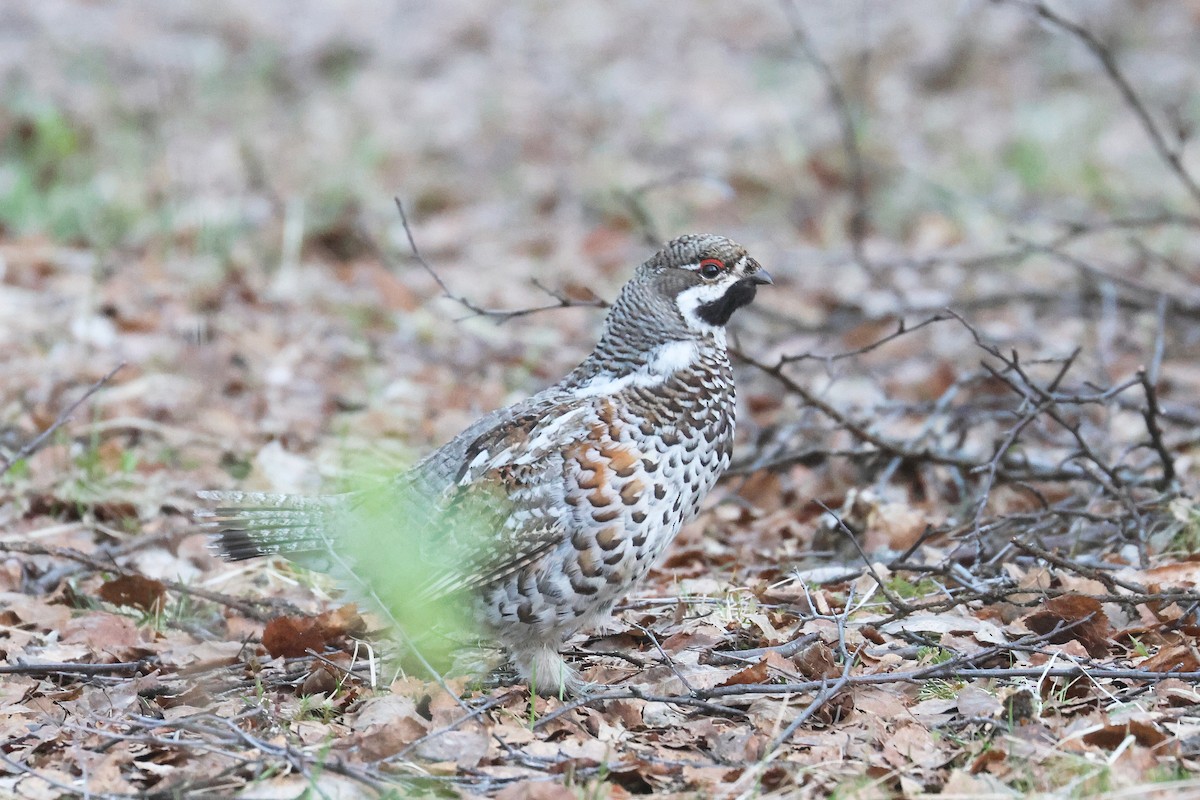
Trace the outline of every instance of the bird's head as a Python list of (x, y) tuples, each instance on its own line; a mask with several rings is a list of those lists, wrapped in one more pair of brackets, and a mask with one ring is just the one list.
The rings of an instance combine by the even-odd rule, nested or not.
[(773, 283), (769, 274), (742, 246), (722, 236), (710, 234), (691, 234), (674, 239), (640, 267), (633, 283), (638, 288), (654, 296), (654, 305), (671, 313), (693, 335), (710, 334), (724, 327), (735, 311), (753, 301), (758, 286)]

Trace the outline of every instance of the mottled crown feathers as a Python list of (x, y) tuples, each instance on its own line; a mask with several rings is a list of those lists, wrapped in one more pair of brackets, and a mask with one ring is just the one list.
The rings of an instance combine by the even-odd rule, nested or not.
[(737, 309), (750, 303), (755, 297), (757, 286), (772, 283), (770, 275), (738, 244), (725, 237), (711, 234), (691, 234), (674, 239), (639, 267), (633, 279), (626, 284), (610, 312), (595, 357), (617, 363), (636, 361), (638, 354), (645, 354), (669, 341), (719, 338), (723, 347), (723, 327)]

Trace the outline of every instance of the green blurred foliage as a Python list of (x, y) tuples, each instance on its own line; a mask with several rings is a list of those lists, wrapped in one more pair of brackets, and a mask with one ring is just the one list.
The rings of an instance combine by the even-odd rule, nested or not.
[(490, 502), (465, 503), (444, 514), (419, 493), (404, 488), (393, 479), (364, 488), (361, 481), (353, 494), (352, 508), (334, 518), (332, 535), (337, 542), (338, 554), (353, 574), (350, 596), (365, 601), (399, 629), (401, 641), (413, 648), (440, 673), (449, 669), (455, 650), (478, 642), (481, 635), (472, 606), (471, 582), (449, 593), (437, 588), (443, 579), (458, 588), (461, 574), (468, 573), (476, 553), (485, 552), (482, 544), (489, 534)]
[(4, 99), (0, 107), (0, 228), (22, 234), (41, 233), (64, 242), (106, 249), (119, 245), (134, 227), (141, 210), (121, 201), (118, 196), (119, 177), (98, 168), (94, 131), (54, 105), (17, 94)]

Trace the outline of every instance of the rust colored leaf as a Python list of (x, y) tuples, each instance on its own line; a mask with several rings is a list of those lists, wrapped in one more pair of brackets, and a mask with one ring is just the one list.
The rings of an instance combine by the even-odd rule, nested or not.
[(810, 679), (832, 678), (841, 675), (841, 669), (836, 663), (832, 650), (822, 642), (818, 641), (807, 647), (793, 657), (793, 661), (801, 674)]
[(1194, 706), (1200, 704), (1200, 690), (1188, 683), (1177, 679), (1167, 679), (1156, 685), (1153, 693), (1169, 706), (1177, 708)]
[(1114, 750), (1129, 736), (1133, 736), (1138, 744), (1145, 747), (1156, 747), (1167, 741), (1169, 736), (1151, 723), (1135, 720), (1131, 720), (1124, 723), (1104, 726), (1100, 729), (1084, 735), (1082, 739), (1085, 743), (1097, 746), (1107, 750)]
[(1140, 668), (1148, 671), (1157, 672), (1177, 671), (1190, 672), (1200, 669), (1200, 661), (1198, 661), (1195, 648), (1187, 644), (1177, 644), (1170, 646), (1166, 646), (1140, 664)]
[(1001, 763), (1006, 759), (1007, 755), (1005, 751), (998, 748), (986, 750), (978, 755), (972, 762), (969, 768), (969, 773), (975, 775), (985, 771), (990, 771), (991, 765)]
[(600, 299), (592, 288), (576, 281), (568, 281), (559, 289), (562, 293), (573, 301), (587, 303), (594, 302)]
[(1064, 595), (1047, 601), (1043, 610), (1031, 614), (1025, 618), (1025, 624), (1031, 631), (1043, 635), (1051, 634), (1057, 628), (1065, 628), (1054, 633), (1048, 638), (1052, 643), (1061, 644), (1074, 640), (1079, 642), (1092, 657), (1102, 657), (1108, 653), (1112, 628), (1099, 602), (1093, 598), (1076, 595)]
[(325, 640), (312, 619), (285, 616), (270, 620), (265, 626), (262, 639), (263, 645), (273, 657), (296, 657), (304, 654), (309, 650), (319, 651), (323, 648)]
[(765, 658), (757, 663), (741, 670), (734, 674), (719, 686), (729, 686), (755, 684), (759, 684), (767, 681), (768, 671), (768, 664)]
[(166, 588), (162, 582), (139, 575), (123, 575), (102, 584), (98, 593), (101, 600), (117, 605), (138, 608), (148, 612), (160, 611), (165, 603)]
[(606, 709), (608, 716), (614, 721), (618, 721), (627, 730), (636, 730), (644, 728), (643, 719), (643, 713), (644, 701), (636, 700), (614, 700), (609, 703)]
[(428, 724), (413, 716), (395, 718), (372, 726), (361, 735), (361, 751), (366, 758), (373, 760), (386, 758), (395, 754), (428, 732)]
[(819, 709), (814, 718), (816, 721), (826, 724), (832, 724), (845, 719), (856, 709), (855, 696), (852, 691), (841, 691), (832, 697)]
[(340, 636), (359, 636), (366, 632), (366, 624), (359, 614), (354, 604), (347, 604), (333, 610), (318, 615), (317, 619), (329, 639)]
[(319, 652), (328, 644), (346, 635), (356, 635), (365, 631), (365, 625), (352, 604), (310, 618), (285, 616), (276, 618), (267, 623), (264, 629), (262, 640), (263, 645), (273, 657), (297, 657), (303, 655), (310, 649)]
[(887, 641), (883, 634), (876, 628), (872, 625), (864, 625), (859, 632), (868, 641), (876, 645), (884, 645)]
[(686, 649), (697, 649), (710, 647), (718, 643), (718, 639), (705, 631), (682, 631), (665, 638), (661, 643), (662, 648), (669, 653), (678, 653)]

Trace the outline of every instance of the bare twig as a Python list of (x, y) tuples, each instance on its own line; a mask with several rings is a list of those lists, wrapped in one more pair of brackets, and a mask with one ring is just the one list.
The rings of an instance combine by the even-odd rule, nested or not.
[(505, 695), (489, 699), (469, 712), (438, 729), (429, 732), (410, 743), (393, 755), (380, 759), (380, 762), (400, 761), (404, 759), (424, 743), (458, 729), (465, 723), (479, 718), (488, 711), (503, 704), (509, 698)]
[(1157, 321), (1152, 360), (1149, 366), (1140, 368), (1137, 374), (1146, 398), (1146, 405), (1142, 412), (1152, 448), (1158, 456), (1162, 466), (1162, 475), (1158, 486), (1161, 490), (1165, 490), (1172, 485), (1176, 478), (1175, 461), (1164, 442), (1162, 430), (1159, 421), (1161, 414), (1156, 387), (1158, 380), (1165, 348), (1166, 300), (1162, 295), (1159, 302)]
[(637, 623), (632, 623), (634, 627), (642, 632), (651, 642), (656, 649), (661, 659), (670, 669), (682, 686), (690, 693), (694, 693), (695, 689), (683, 674), (679, 670), (674, 660), (663, 648), (657, 637), (654, 633), (644, 626)]
[(819, 500), (813, 501), (834, 519), (838, 528), (849, 540), (857, 551), (864, 564), (867, 571), (880, 590), (885, 596), (894, 609), (904, 612), (908, 612), (912, 610), (910, 606), (890, 589), (878, 573), (870, 559), (864, 551), (855, 534), (845, 523), (840, 515)]
[[(1125, 680), (1155, 683), (1167, 680), (1200, 681), (1200, 671), (1153, 671), (1092, 666), (1087, 664), (1058, 667), (1024, 667), (990, 668), (962, 666), (956, 660), (919, 669), (887, 673), (852, 675), (846, 679), (843, 688), (847, 687), (901, 683), (918, 684), (933, 679), (953, 679), (958, 680), (1036, 678), (1048, 677), (1071, 678), (1086, 676), (1093, 680)], [(534, 727), (541, 728), (578, 708), (615, 700), (636, 699), (682, 705), (695, 705), (697, 701), (748, 695), (783, 695), (817, 691), (829, 688), (828, 679), (788, 683), (746, 684), (698, 689), (695, 695), (654, 695), (633, 689), (618, 689), (579, 698), (541, 717)]]
[(894, 340), (933, 324), (947, 320), (952, 317), (946, 313), (938, 313), (921, 321), (914, 325), (909, 326), (902, 317), (897, 324), (897, 329), (891, 333), (868, 344), (850, 351), (846, 351), (831, 355), (823, 355), (807, 353), (781, 356), (780, 364), (788, 364), (808, 360), (813, 360), (830, 363), (845, 359), (852, 358), (868, 353)]
[(83, 663), (61, 662), (30, 664), (22, 664), (0, 666), (0, 674), (27, 675), (39, 675), (67, 674), (84, 676), (135, 673), (152, 662), (148, 659), (132, 662), (102, 663)]
[(837, 117), (844, 152), (846, 157), (852, 203), (852, 213), (847, 226), (855, 261), (871, 275), (877, 271), (866, 255), (864, 244), (869, 226), (869, 209), (866, 174), (863, 155), (859, 144), (853, 116), (845, 90), (830, 66), (820, 55), (805, 27), (797, 3), (793, 0), (782, 0), (783, 10), (792, 28), (794, 38), (801, 53), (820, 74)]
[(1156, 152), (1196, 202), (1200, 204), (1200, 183), (1186, 170), (1180, 150), (1168, 144), (1165, 134), (1152, 116), (1138, 93), (1121, 70), (1112, 49), (1096, 37), (1089, 29), (1078, 23), (1067, 19), (1040, 0), (1004, 0), (1010, 3), (1024, 7), (1054, 27), (1067, 33), (1081, 43), (1099, 62), (1103, 70), (1138, 120)]
[(851, 680), (851, 672), (857, 660), (858, 652), (845, 654), (842, 673), (837, 680), (824, 686), (803, 711), (782, 731), (769, 748), (770, 751), (778, 750), (786, 744), (796, 732), (801, 727), (847, 686)]
[(22, 447), (0, 467), (0, 476), (4, 475), (18, 462), (28, 457), (37, 451), (51, 435), (66, 423), (78, 408), (110, 380), (126, 365), (123, 361), (87, 389), (83, 395), (62, 411), (51, 425)]
[[(83, 564), (96, 571), (110, 571), (125, 575), (142, 576), (138, 571), (119, 565), (114, 561), (94, 557), (71, 548), (41, 545), (33, 543), (10, 541), (0, 541), (0, 552), (20, 553), (26, 555), (40, 555), (69, 560)], [(275, 614), (263, 612), (262, 608), (268, 608), (277, 614), (281, 607), (278, 600), (247, 600), (203, 589), (170, 579), (161, 579), (162, 583), (171, 591), (194, 596), (235, 609), (250, 618), (259, 621), (265, 621)], [(291, 613), (300, 613), (297, 609), (287, 604), (281, 605)]]
[(418, 263), (434, 280), (446, 298), (462, 306), (472, 313), (468, 316), (484, 316), (496, 319), (502, 323), (512, 319), (558, 309), (576, 307), (606, 308), (610, 304), (598, 297), (592, 300), (575, 300), (560, 292), (552, 290), (537, 282), (533, 284), (557, 301), (552, 304), (511, 310), (487, 308), (479, 305), (464, 295), (453, 292), (438, 273), (424, 257), (418, 247), (401, 200), (396, 196), (395, 201), (412, 256)]
[[(18, 760), (11, 758), (5, 754), (4, 750), (0, 750), (0, 761), (16, 773), (27, 775), (50, 786), (63, 792), (63, 797), (80, 797), (80, 786), (65, 784), (47, 775), (41, 773)], [(101, 792), (87, 792), (86, 797), (101, 800), (133, 798), (133, 795)]]
[[(743, 362), (758, 369), (776, 380), (789, 392), (797, 396), (804, 404), (814, 407), (841, 428), (862, 442), (873, 446), (881, 453), (916, 463), (937, 464), (955, 468), (970, 473), (986, 468), (989, 462), (962, 451), (945, 450), (892, 438), (878, 433), (867, 424), (854, 419), (817, 395), (783, 371), (784, 363), (766, 364), (743, 352), (730, 350)], [(1087, 472), (1075, 465), (1063, 464), (1052, 466), (1038, 465), (1028, 460), (1011, 460), (1006, 453), (999, 469), (1006, 480), (1071, 480), (1087, 478)], [(767, 462), (755, 462), (756, 468), (772, 468), (793, 463), (796, 457), (790, 454)]]
[(785, 658), (790, 658), (805, 647), (820, 639), (820, 635), (816, 633), (805, 633), (790, 641), (780, 645), (733, 651), (711, 650), (706, 655), (707, 663), (718, 665), (743, 665), (747, 663), (755, 662), (772, 652)]
[[(1146, 595), (1145, 587), (1126, 581), (1121, 580), (1107, 574), (1102, 570), (1093, 569), (1049, 551), (1044, 548), (1023, 539), (1012, 539), (1014, 546), (1048, 563), (1071, 571), (1104, 584), (1110, 591), (1115, 593), (1118, 588), (1123, 590), (1141, 595)], [(1122, 595), (1116, 594), (1109, 600), (1129, 602), (1129, 599)], [(1140, 599), (1136, 602), (1146, 602)]]

